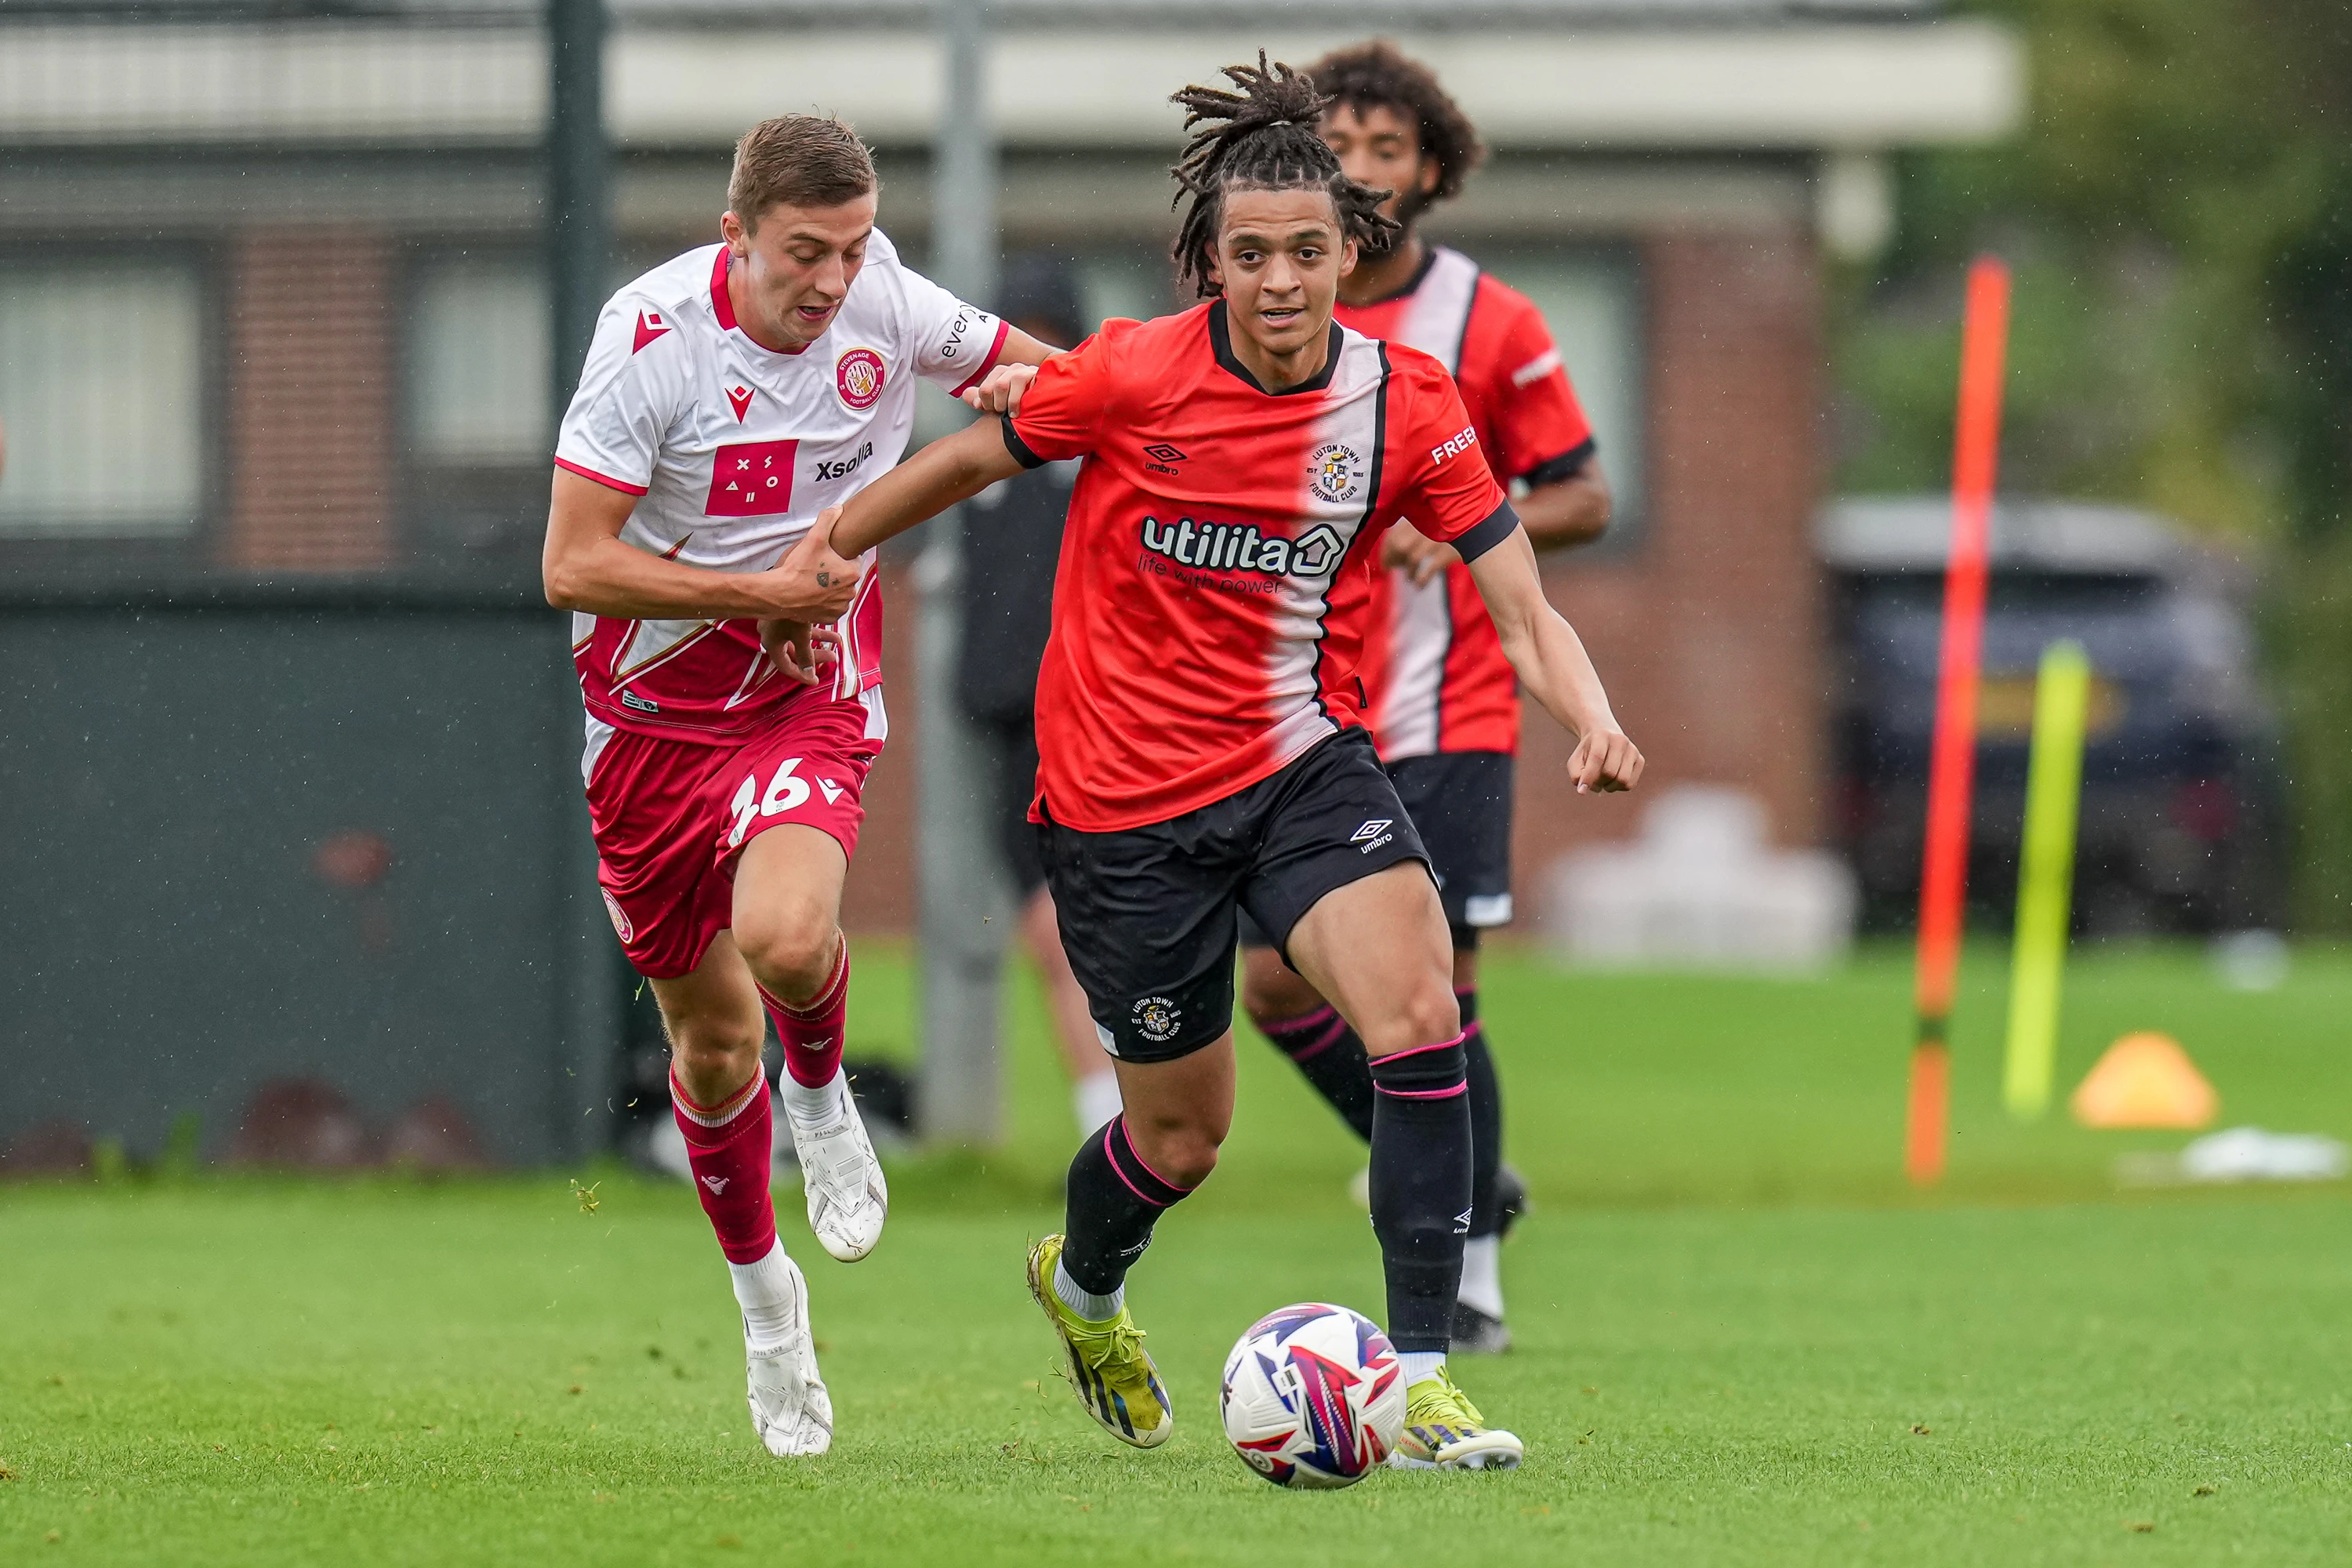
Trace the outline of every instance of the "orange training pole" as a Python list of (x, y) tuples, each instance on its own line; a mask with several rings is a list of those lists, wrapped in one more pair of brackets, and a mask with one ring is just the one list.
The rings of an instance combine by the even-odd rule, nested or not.
[(1981, 257), (1970, 267), (1963, 331), (1955, 457), (1953, 522), (1946, 588), (1921, 889), (1916, 991), (1917, 1034), (1912, 1060), (1906, 1149), (1906, 1172), (1915, 1184), (1939, 1180), (1945, 1165), (1948, 1102), (1948, 1024), (1953, 1002), (1963, 924), (1983, 617), (1987, 588), (1990, 517), (1996, 472), (2010, 286), (2007, 267), (1996, 258)]

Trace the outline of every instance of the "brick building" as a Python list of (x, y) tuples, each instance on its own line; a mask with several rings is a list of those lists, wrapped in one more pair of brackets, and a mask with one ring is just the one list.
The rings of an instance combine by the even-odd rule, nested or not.
[[(546, 50), (533, 11), (390, 0), (369, 7), (188, 3), (121, 20), (50, 11), (0, 19), (0, 413), (11, 447), (0, 486), (0, 571), (78, 577), (339, 574), (529, 585), (543, 520), (550, 405), (544, 251)], [(1592, 412), (1622, 514), (1607, 544), (1548, 567), (1552, 594), (1584, 632), (1658, 778), (1735, 782), (1762, 794), (1783, 841), (1812, 840), (1821, 816), (1820, 613), (1806, 531), (1819, 492), (1823, 268), (1885, 242), (1892, 151), (2000, 134), (2020, 113), (2021, 63), (2007, 34), (1894, 0), (1700, 0), (1646, 6), (1580, 0), (1391, 7), (1391, 33), (1437, 67), (1494, 144), (1491, 164), (1433, 225), (1544, 308)], [(941, 73), (924, 5), (886, 0), (857, 8), (618, 0), (606, 75), (621, 275), (714, 234), (732, 137), (760, 116), (808, 106), (842, 112), (881, 153), (884, 225), (919, 261), (929, 242), (927, 155)], [(1297, 60), (1361, 34), (1360, 10), (1308, 1), (1031, 4), (1003, 4), (990, 89), (1005, 149), (1000, 206), (1008, 247), (1053, 245), (1079, 258), (1099, 314), (1167, 309), (1171, 89), (1259, 48)], [(914, 595), (894, 567), (894, 749), (878, 772), (850, 915), (866, 928), (911, 926)], [(1576, 800), (1554, 784), (1565, 739), (1530, 722), (1517, 833), (1523, 878), (1575, 841), (1629, 831), (1626, 803)]]

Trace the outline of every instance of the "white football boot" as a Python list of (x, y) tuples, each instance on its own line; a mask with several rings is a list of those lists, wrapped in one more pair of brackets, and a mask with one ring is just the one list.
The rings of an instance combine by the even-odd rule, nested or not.
[(884, 1174), (851, 1094), (844, 1083), (837, 1098), (844, 1108), (843, 1119), (812, 1131), (804, 1129), (797, 1119), (787, 1116), (803, 1180), (809, 1224), (824, 1249), (838, 1261), (854, 1262), (866, 1256), (877, 1243), (887, 1217), (887, 1192)]
[(805, 1280), (795, 1264), (784, 1258), (795, 1290), (792, 1321), (783, 1340), (769, 1347), (751, 1345), (747, 1326), (748, 1404), (754, 1426), (767, 1450), (778, 1458), (807, 1457), (826, 1453), (833, 1436), (833, 1413), (827, 1390), (818, 1372), (809, 1320)]

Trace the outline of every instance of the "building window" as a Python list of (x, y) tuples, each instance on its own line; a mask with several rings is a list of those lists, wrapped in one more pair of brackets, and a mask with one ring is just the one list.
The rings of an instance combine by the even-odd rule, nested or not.
[(523, 463), (540, 467), (550, 450), (548, 292), (543, 266), (523, 259), (451, 258), (429, 262), (421, 268), (415, 298), (407, 395), (411, 433), (419, 460), (438, 465), (474, 466)]
[(194, 264), (0, 259), (0, 430), (5, 431), (5, 467), (0, 470), (0, 535), (57, 539), (185, 536), (201, 525), (205, 490), (203, 278)]
[(1646, 422), (1644, 416), (1643, 305), (1639, 268), (1633, 257), (1621, 251), (1478, 247), (1471, 252), (1492, 275), (1528, 296), (1544, 315), (1595, 435), (1600, 460), (1612, 489), (1613, 521), (1603, 549), (1635, 539), (1642, 531), (1646, 487)]
[(513, 567), (534, 559), (545, 521), (553, 421), (550, 406), (550, 307), (544, 259), (526, 253), (428, 254), (420, 258), (412, 275), (404, 327), (404, 421), (407, 456), (407, 524), (413, 553), (427, 567)]

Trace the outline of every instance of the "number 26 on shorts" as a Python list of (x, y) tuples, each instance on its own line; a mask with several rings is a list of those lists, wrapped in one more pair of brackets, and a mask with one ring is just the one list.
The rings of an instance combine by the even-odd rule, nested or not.
[(757, 773), (746, 776), (730, 805), (734, 823), (727, 843), (730, 849), (740, 847), (756, 814), (764, 816), (781, 816), (803, 805), (812, 795), (810, 784), (794, 774), (803, 759), (796, 757), (782, 760), (762, 794), (760, 790)]

